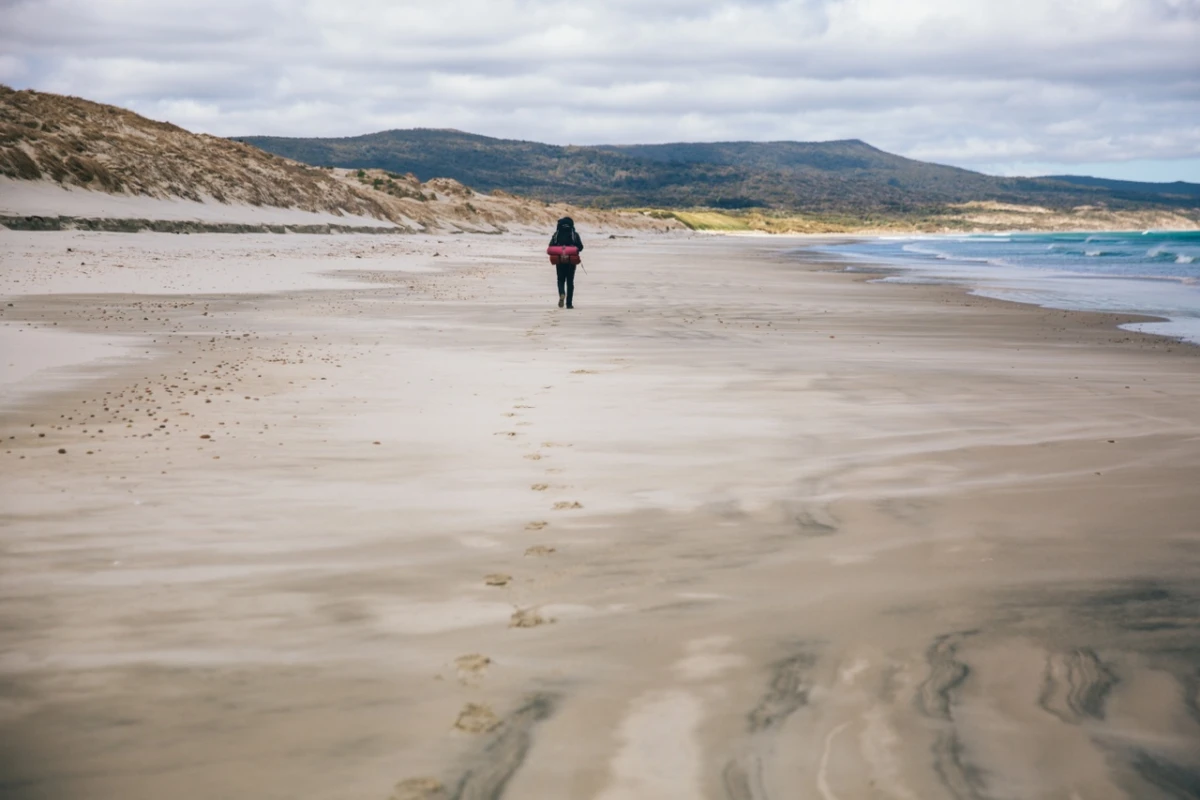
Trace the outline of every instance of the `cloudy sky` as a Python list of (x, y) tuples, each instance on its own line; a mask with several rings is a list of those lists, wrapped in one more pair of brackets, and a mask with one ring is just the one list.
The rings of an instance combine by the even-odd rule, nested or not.
[(0, 81), (11, 86), (72, 94), (125, 107), (199, 131), (223, 135), (269, 134), (297, 136), (352, 135), (399, 127), (447, 127), (502, 137), (575, 144), (689, 141), (859, 138), (894, 153), (1001, 174), (1084, 173), (1134, 179), (1200, 181), (1200, 0), (517, 0), (0, 0)]

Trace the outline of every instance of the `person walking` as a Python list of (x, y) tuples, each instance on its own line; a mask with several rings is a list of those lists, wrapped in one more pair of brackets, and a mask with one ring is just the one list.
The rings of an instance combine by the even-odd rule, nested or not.
[[(559, 294), (559, 307), (573, 309), (574, 279), (578, 257), (573, 259), (568, 256), (560, 256), (556, 264), (558, 290)], [(569, 217), (563, 217), (558, 221), (556, 230), (550, 241), (550, 247), (573, 247), (581, 252), (584, 246), (579, 235), (575, 229), (573, 220)]]

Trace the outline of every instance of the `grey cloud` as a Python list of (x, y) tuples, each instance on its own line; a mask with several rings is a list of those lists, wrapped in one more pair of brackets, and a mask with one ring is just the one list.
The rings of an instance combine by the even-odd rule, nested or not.
[(1200, 0), (754, 0), (459, 0), (386, 2), (382, 0), (176, 0), (5, 0), (0, 9), (0, 81), (112, 102), (198, 130), (222, 134), (349, 135), (392, 127), (455, 127), (487, 134), (544, 141), (582, 143), (711, 139), (859, 138), (906, 155), (962, 165), (1200, 157)]

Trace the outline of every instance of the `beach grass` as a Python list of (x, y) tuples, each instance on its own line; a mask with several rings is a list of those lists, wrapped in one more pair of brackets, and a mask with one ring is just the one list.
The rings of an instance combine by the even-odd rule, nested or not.
[(672, 219), (692, 230), (722, 233), (755, 232), (778, 234), (840, 234), (884, 232), (963, 233), (1019, 230), (1042, 231), (1097, 230), (1195, 229), (1199, 221), (1173, 212), (1118, 212), (1102, 207), (1081, 207), (1067, 211), (1057, 211), (1037, 206), (989, 203), (966, 203), (933, 208), (922, 208), (865, 214), (830, 213), (809, 214), (767, 209), (733, 210), (702, 208), (678, 209), (652, 208), (628, 209), (658, 219)]

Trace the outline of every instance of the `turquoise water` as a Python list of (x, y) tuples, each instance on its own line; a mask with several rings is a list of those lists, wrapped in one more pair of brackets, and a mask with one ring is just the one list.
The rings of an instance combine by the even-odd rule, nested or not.
[(1130, 232), (881, 237), (821, 249), (850, 259), (899, 269), (899, 274), (882, 279), (887, 282), (945, 282), (967, 284), (975, 294), (1055, 308), (1136, 313), (1166, 318), (1164, 322), (1139, 323), (1128, 328), (1169, 336), (1200, 344), (1200, 231), (1172, 232)]

